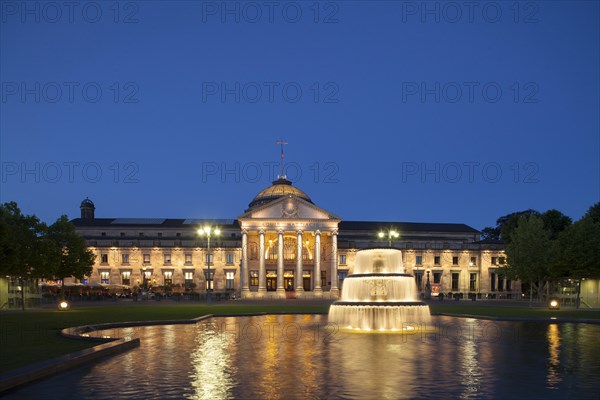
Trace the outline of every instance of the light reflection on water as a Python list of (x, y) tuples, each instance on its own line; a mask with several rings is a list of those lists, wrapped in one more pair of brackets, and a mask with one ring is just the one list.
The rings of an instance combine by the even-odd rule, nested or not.
[(271, 315), (273, 316), (216, 318), (193, 325), (173, 325), (127, 328), (99, 334), (142, 338), (140, 347), (76, 371), (72, 371), (10, 393), (6, 398), (117, 399), (227, 399), (240, 398), (283, 399), (344, 398), (351, 399), (374, 398), (388, 399), (433, 397), (448, 398), (597, 398), (600, 388), (597, 378), (600, 371), (600, 326), (581, 324), (553, 324), (487, 321), (444, 317), (433, 317), (435, 332), (408, 334), (360, 334), (335, 330), (327, 324), (327, 316), (303, 315)]

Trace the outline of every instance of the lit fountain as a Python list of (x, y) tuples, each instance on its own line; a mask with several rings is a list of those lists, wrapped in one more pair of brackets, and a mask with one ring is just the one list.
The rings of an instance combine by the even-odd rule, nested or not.
[(329, 322), (336, 323), (343, 329), (350, 329), (364, 331), (411, 331), (419, 327), (430, 326), (431, 317), (428, 305), (424, 302), (417, 300), (417, 289), (413, 276), (405, 273), (402, 262), (402, 254), (400, 250), (388, 248), (363, 249), (357, 252), (354, 270), (352, 275), (347, 276), (343, 283), (341, 299), (333, 303), (329, 311)]

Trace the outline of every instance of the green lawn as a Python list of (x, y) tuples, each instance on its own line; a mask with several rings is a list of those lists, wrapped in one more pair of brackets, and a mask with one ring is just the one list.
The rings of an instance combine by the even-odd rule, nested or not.
[(483, 305), (479, 306), (475, 305), (463, 305), (457, 304), (430, 305), (431, 312), (435, 314), (445, 313), (446, 314), (455, 314), (457, 315), (464, 314), (480, 316), (497, 317), (537, 318), (551, 318), (551, 317), (575, 319), (600, 319), (600, 311), (567, 309), (555, 310), (550, 310), (545, 307), (509, 306), (505, 306)]
[[(63, 338), (59, 334), (61, 329), (73, 326), (111, 322), (161, 320), (188, 319), (207, 314), (238, 314), (264, 312), (327, 312), (329, 306), (296, 303), (275, 305), (247, 304), (232, 304), (207, 306), (194, 304), (116, 306), (76, 308), (68, 312), (60, 312), (52, 310), (0, 313), (0, 373), (28, 364), (40, 361), (92, 346), (96, 343)], [(431, 305), (432, 313), (464, 314), (497, 317), (512, 317), (545, 318), (551, 317), (566, 318), (600, 319), (600, 312), (580, 310), (563, 310), (553, 311), (543, 308), (533, 308), (517, 306), (513, 307), (489, 305), (468, 305), (459, 303), (455, 304)]]

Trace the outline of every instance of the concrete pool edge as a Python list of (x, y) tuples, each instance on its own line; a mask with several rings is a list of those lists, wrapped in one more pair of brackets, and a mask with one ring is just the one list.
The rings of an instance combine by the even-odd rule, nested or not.
[(139, 346), (141, 340), (137, 339), (111, 339), (110, 342), (101, 344), (90, 348), (74, 352), (37, 363), (19, 368), (0, 375), (0, 395), (7, 391), (29, 383), (47, 378), (54, 375), (96, 360), (106, 356), (118, 354)]
[(542, 318), (520, 317), (498, 317), (477, 315), (465, 314), (441, 313), (431, 313), (432, 316), (442, 316), (462, 318), (469, 318), (486, 320), (499, 321), (524, 322), (556, 323), (575, 323), (596, 324), (600, 324), (600, 320), (598, 319), (565, 318), (555, 317)]
[(203, 319), (214, 317), (211, 313), (197, 318), (186, 320), (133, 321), (129, 322), (106, 323), (65, 328), (61, 330), (60, 334), (67, 338), (79, 340), (94, 341), (103, 343), (93, 347), (70, 353), (33, 364), (24, 366), (5, 373), (0, 374), (0, 395), (5, 392), (33, 382), (38, 381), (97, 360), (103, 357), (115, 355), (139, 346), (141, 342), (139, 338), (132, 339), (88, 336), (90, 332), (116, 328), (158, 325), (194, 324)]

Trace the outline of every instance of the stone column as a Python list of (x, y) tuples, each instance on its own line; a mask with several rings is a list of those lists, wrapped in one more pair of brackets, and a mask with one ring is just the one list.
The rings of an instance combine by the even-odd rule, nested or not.
[(241, 287), (241, 297), (249, 297), (248, 274), (248, 233), (246, 229), (242, 229), (242, 255), (240, 275)]
[(265, 232), (262, 228), (259, 231), (259, 285), (258, 292), (262, 293), (266, 292), (266, 279), (265, 256)]
[(314, 287), (313, 291), (314, 291), (316, 295), (322, 295), (321, 280), (321, 253), (320, 249), (321, 243), (321, 233), (318, 229), (315, 232), (315, 237), (314, 260)]
[(331, 267), (331, 287), (330, 291), (332, 296), (339, 297), (338, 278), (338, 263), (337, 242), (338, 230), (336, 229), (331, 232), (331, 242), (332, 250), (331, 254), (332, 258)]
[(295, 292), (304, 292), (303, 285), (303, 276), (302, 278), (303, 270), (303, 231), (298, 229), (297, 234), (297, 253), (296, 258), (297, 256), (296, 263), (296, 285)]
[(277, 271), (277, 294), (285, 296), (284, 281), (284, 232), (280, 229), (278, 232), (278, 248)]

